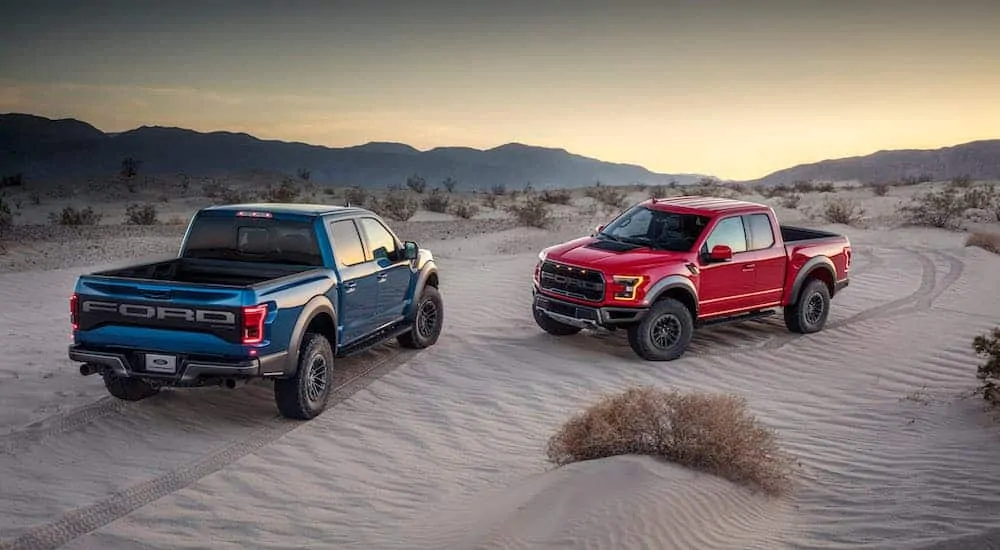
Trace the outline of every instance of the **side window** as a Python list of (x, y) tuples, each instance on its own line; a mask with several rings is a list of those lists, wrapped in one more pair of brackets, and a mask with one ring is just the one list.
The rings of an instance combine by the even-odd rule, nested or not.
[(357, 228), (352, 220), (335, 221), (331, 225), (331, 237), (333, 242), (334, 254), (341, 265), (345, 266), (351, 266), (359, 264), (365, 261), (364, 251), (360, 235)]
[(369, 247), (375, 259), (387, 259), (389, 253), (396, 249), (396, 242), (392, 235), (380, 222), (373, 218), (360, 218), (360, 223), (368, 241)]
[(725, 245), (730, 247), (733, 253), (743, 252), (747, 250), (747, 240), (743, 222), (741, 216), (735, 216), (721, 220), (712, 232), (706, 241), (706, 251), (710, 251), (715, 245)]
[(772, 227), (769, 216), (765, 214), (752, 214), (747, 217), (748, 227), (750, 235), (751, 246), (751, 250), (759, 250), (769, 248), (774, 244), (775, 240)]

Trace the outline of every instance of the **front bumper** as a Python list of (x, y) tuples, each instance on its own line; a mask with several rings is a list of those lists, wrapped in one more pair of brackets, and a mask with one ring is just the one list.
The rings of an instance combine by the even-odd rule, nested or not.
[(247, 378), (282, 374), (276, 364), (283, 359), (282, 354), (258, 358), (250, 358), (239, 360), (206, 359), (181, 355), (175, 355), (175, 372), (171, 373), (149, 371), (144, 367), (146, 352), (139, 350), (119, 350), (86, 348), (77, 344), (69, 345), (68, 353), (70, 360), (102, 367), (121, 377), (135, 377), (157, 382), (164, 385), (181, 386), (197, 386), (215, 380), (233, 378)]
[(584, 328), (612, 328), (640, 321), (649, 308), (637, 307), (587, 306), (559, 299), (543, 294), (534, 287), (533, 292), (533, 308), (539, 310), (546, 315), (559, 322), (569, 325)]

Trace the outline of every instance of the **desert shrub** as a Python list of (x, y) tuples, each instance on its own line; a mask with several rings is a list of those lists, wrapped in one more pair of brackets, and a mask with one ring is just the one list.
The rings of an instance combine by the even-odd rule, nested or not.
[(458, 181), (451, 177), (447, 177), (441, 182), (441, 186), (449, 193), (453, 193), (458, 185)]
[(497, 209), (497, 195), (493, 194), (488, 194), (483, 196), (482, 203), (484, 206), (493, 209)]
[(791, 209), (797, 209), (799, 206), (802, 198), (800, 194), (792, 193), (792, 194), (781, 196), (779, 199), (779, 204), (783, 207)]
[(13, 224), (14, 215), (13, 214), (10, 203), (5, 194), (0, 194), (0, 227), (8, 227)]
[(930, 191), (913, 198), (911, 203), (902, 207), (901, 212), (908, 222), (915, 225), (922, 225), (940, 228), (952, 228), (957, 227), (966, 208), (964, 196), (958, 192), (956, 187), (949, 186), (937, 191)]
[(71, 226), (94, 225), (98, 225), (103, 217), (101, 213), (96, 212), (92, 207), (88, 207), (81, 209), (77, 209), (71, 206), (66, 206), (58, 213), (50, 213), (49, 218), (50, 222), (56, 225)]
[(971, 176), (967, 174), (961, 175), (954, 178), (949, 182), (950, 186), (961, 189), (969, 187), (973, 182), (973, 180)]
[(968, 188), (963, 194), (962, 199), (967, 209), (975, 209), (990, 210), (996, 207), (998, 201), (998, 197), (994, 184), (977, 187)]
[(506, 210), (513, 215), (519, 225), (541, 228), (546, 227), (550, 221), (550, 209), (549, 205), (536, 196), (528, 196), (523, 203), (514, 203), (506, 205)]
[(423, 199), (422, 204), (427, 211), (438, 213), (443, 213), (447, 212), (450, 202), (450, 197), (446, 194), (435, 188), (432, 192)]
[(346, 204), (353, 206), (365, 206), (369, 201), (369, 193), (364, 189), (358, 186), (353, 186), (346, 189), (344, 193)]
[(284, 178), (277, 187), (268, 184), (264, 191), (262, 198), (264, 202), (283, 203), (287, 203), (294, 202), (299, 196), (301, 191), (292, 178)]
[(666, 196), (668, 192), (667, 187), (662, 185), (655, 185), (649, 188), (649, 198), (661, 198)]
[(502, 184), (496, 184), (491, 187), (491, 194), (495, 196), (502, 196), (507, 194), (507, 190), (506, 185)]
[(380, 201), (373, 201), (371, 208), (380, 215), (399, 221), (407, 221), (418, 211), (418, 204), (416, 200), (403, 191), (388, 191)]
[(323, 192), (324, 195), (331, 197), (335, 197), (336, 195), (336, 189), (332, 188), (324, 188), (322, 192)]
[(625, 193), (613, 187), (601, 185), (599, 181), (595, 185), (586, 189), (585, 195), (604, 205), (612, 207), (619, 207), (623, 206), (625, 198)]
[(567, 190), (544, 190), (539, 196), (541, 200), (547, 203), (565, 205), (570, 203), (571, 199), (571, 193)]
[(835, 191), (835, 185), (831, 182), (824, 182), (816, 185), (816, 191), (820, 193), (831, 193)]
[(16, 174), (4, 176), (0, 177), (0, 188), (15, 187), (19, 187), (23, 186), (25, 180), (22, 173), (16, 173)]
[(475, 216), (479, 212), (479, 208), (476, 204), (466, 201), (460, 201), (452, 206), (451, 213), (454, 215), (463, 219), (469, 219)]
[(971, 246), (980, 248), (996, 254), (1000, 254), (1000, 234), (996, 233), (982, 232), (974, 232), (969, 234), (964, 245), (967, 247)]
[(771, 185), (773, 186), (763, 185), (758, 186), (754, 189), (760, 194), (766, 198), (771, 198), (783, 196), (792, 192), (791, 188), (783, 184)]
[(297, 171), (297, 175), (301, 180), (305, 181), (309, 181), (311, 177), (311, 170), (304, 168), (299, 168)]
[(811, 181), (800, 180), (792, 183), (791, 189), (793, 192), (800, 193), (809, 193), (817, 191), (816, 185)]
[(147, 203), (143, 204), (133, 203), (126, 206), (125, 219), (125, 225), (155, 225), (157, 222), (157, 209), (155, 205)]
[(824, 202), (821, 212), (822, 216), (827, 222), (840, 224), (851, 225), (859, 222), (865, 211), (853, 200), (842, 198), (828, 198)]
[(980, 382), (979, 391), (984, 398), (993, 405), (1000, 403), (1000, 389), (997, 384), (1000, 379), (1000, 327), (995, 327), (991, 333), (976, 336), (973, 340), (972, 347), (977, 356), (985, 357), (986, 362), (979, 365), (977, 371), (977, 377)]
[(406, 182), (406, 186), (411, 190), (419, 194), (423, 194), (426, 189), (426, 181), (423, 177), (416, 174), (413, 174), (407, 178)]
[(736, 482), (752, 485), (771, 493), (780, 493), (790, 488), (795, 460), (780, 449), (775, 434), (757, 421), (747, 410), (745, 400), (737, 395), (701, 393), (683, 393), (646, 387), (638, 387), (602, 397), (597, 403), (572, 417), (549, 440), (547, 450), (548, 460), (557, 465), (628, 454), (651, 455)]
[(875, 196), (886, 196), (889, 191), (891, 186), (885, 182), (876, 182), (871, 185), (872, 191)]

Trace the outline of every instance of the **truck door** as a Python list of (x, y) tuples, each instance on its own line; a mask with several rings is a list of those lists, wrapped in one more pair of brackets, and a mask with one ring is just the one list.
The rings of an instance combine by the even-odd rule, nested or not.
[(777, 245), (777, 240), (774, 226), (769, 215), (764, 213), (755, 213), (744, 216), (744, 220), (749, 237), (749, 248), (745, 254), (746, 258), (754, 264), (755, 279), (753, 291), (754, 295), (754, 302), (757, 307), (770, 307), (780, 304), (784, 290), (787, 256), (785, 247)]
[(378, 324), (377, 306), (378, 302), (378, 284), (376, 279), (378, 267), (374, 261), (367, 261), (360, 233), (353, 219), (331, 221), (330, 226), (330, 237), (341, 280), (336, 291), (339, 299), (333, 301), (337, 304), (337, 313), (341, 345), (348, 344), (374, 331)]
[(359, 221), (366, 244), (373, 260), (377, 264), (378, 308), (378, 315), (382, 325), (402, 319), (412, 275), (409, 261), (402, 259), (393, 259), (401, 246), (395, 236), (378, 220), (372, 217), (361, 217)]
[[(755, 264), (746, 257), (748, 241), (742, 215), (736, 215), (720, 219), (707, 238), (701, 249), (699, 301), (700, 318), (733, 313), (746, 309), (751, 301), (755, 280)], [(733, 253), (732, 260), (725, 262), (710, 262), (706, 260), (708, 252), (716, 245), (725, 245), (730, 247)]]

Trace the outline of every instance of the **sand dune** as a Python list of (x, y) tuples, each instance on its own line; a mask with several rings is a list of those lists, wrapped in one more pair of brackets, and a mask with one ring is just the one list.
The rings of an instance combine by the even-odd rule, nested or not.
[[(778, 318), (702, 331), (685, 357), (669, 364), (638, 361), (620, 333), (553, 338), (539, 331), (529, 315), (531, 270), (538, 246), (577, 233), (591, 222), (585, 219), (548, 231), (516, 229), (472, 238), (428, 242), (440, 259), (447, 322), (439, 345), (415, 354), (390, 345), (342, 362), (335, 407), (307, 424), (277, 418), (268, 386), (254, 384), (232, 390), (167, 391), (145, 402), (125, 405), (105, 397), (99, 378), (81, 378), (66, 357), (65, 299), (80, 268), (1, 274), (3, 356), (0, 366), (0, 548), (380, 548), (587, 548), (984, 548), (995, 543), (1000, 497), (990, 483), (1000, 475), (998, 430), (978, 399), (965, 397), (975, 383), (971, 337), (997, 324), (1000, 305), (1000, 257), (961, 246), (946, 233), (850, 231), (857, 253), (851, 288), (836, 298), (827, 331), (808, 336), (792, 336)], [(803, 465), (796, 492), (782, 499), (768, 498), (717, 478), (640, 457), (619, 457), (552, 470), (544, 461), (544, 443), (562, 421), (603, 393), (634, 384), (739, 392)]]

